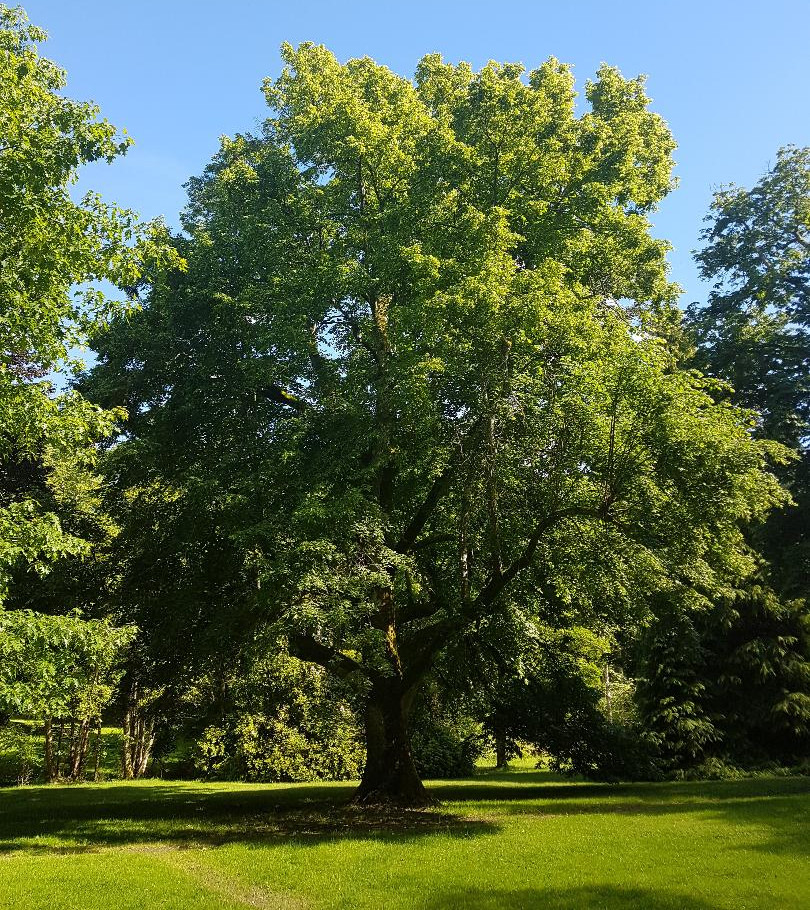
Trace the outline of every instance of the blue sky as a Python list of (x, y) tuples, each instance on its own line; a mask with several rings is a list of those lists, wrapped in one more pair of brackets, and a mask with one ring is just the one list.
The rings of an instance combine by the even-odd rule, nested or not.
[(30, 0), (23, 3), (32, 21), (46, 29), (51, 36), (43, 52), (68, 70), (70, 96), (97, 102), (108, 119), (129, 131), (137, 143), (122, 161), (87, 168), (81, 183), (148, 217), (161, 214), (173, 225), (184, 202), (183, 182), (201, 170), (218, 146), (218, 136), (252, 129), (266, 115), (260, 81), (280, 73), (279, 44), (309, 40), (326, 44), (341, 60), (366, 54), (401, 74), (411, 75), (421, 55), (438, 50), (449, 61), (467, 60), (478, 67), (489, 59), (523, 62), (530, 69), (552, 55), (573, 66), (580, 90), (602, 61), (618, 66), (627, 77), (646, 72), (654, 109), (668, 121), (679, 145), (676, 155), (680, 184), (655, 217), (657, 234), (673, 242), (672, 275), (686, 290), (682, 303), (705, 296), (691, 259), (713, 188), (729, 181), (750, 186), (774, 159), (776, 148), (787, 143), (810, 146), (810, 0), (684, 0), (680, 2), (505, 0), (499, 2), (418, 0), (405, 3), (382, 0), (285, 0), (213, 2), (207, 0)]

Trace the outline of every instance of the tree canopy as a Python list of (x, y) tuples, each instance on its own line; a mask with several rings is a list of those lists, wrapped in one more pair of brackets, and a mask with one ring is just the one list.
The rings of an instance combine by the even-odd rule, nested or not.
[[(628, 80), (606, 65), (585, 88), (589, 109), (577, 116), (571, 71), (553, 58), (528, 75), (519, 65), (490, 63), (479, 72), (428, 55), (410, 82), (366, 58), (341, 64), (322, 46), (284, 47), (285, 72), (264, 88), (272, 112), (260, 134), (229, 138), (201, 177), (190, 182), (184, 235), (175, 242), (189, 269), (151, 283), (141, 312), (128, 321), (117, 317), (97, 342), (100, 359), (85, 388), (100, 404), (126, 406), (125, 440), (111, 454), (107, 470), (127, 492), (123, 536), (129, 543), (121, 587), (162, 614), (183, 604), (190, 629), (266, 622), (283, 628), (293, 653), (354, 681), (366, 694), (367, 760), (360, 799), (424, 800), (409, 752), (406, 715), (418, 685), (444, 648), (471, 629), (481, 630), (508, 603), (524, 603), (566, 621), (607, 609), (614, 615), (667, 583), (713, 588), (719, 568), (743, 561), (739, 521), (760, 518), (782, 495), (767, 465), (782, 450), (751, 436), (752, 415), (714, 399), (715, 384), (680, 366), (665, 340), (677, 289), (667, 280), (666, 243), (651, 237), (648, 215), (670, 188), (673, 142), (664, 120), (649, 110), (642, 79)], [(133, 530), (159, 526), (160, 543)], [(156, 565), (143, 555), (159, 547)]]
[(93, 509), (99, 487), (93, 475), (94, 443), (110, 433), (118, 414), (105, 412), (73, 391), (55, 392), (55, 372), (65, 369), (97, 325), (116, 309), (116, 302), (103, 294), (96, 282), (105, 279), (123, 287), (138, 284), (150, 267), (173, 257), (160, 224), (139, 225), (131, 213), (106, 204), (92, 192), (76, 203), (69, 192), (82, 163), (112, 159), (124, 152), (130, 140), (99, 116), (96, 106), (64, 98), (65, 73), (38, 52), (37, 44), (46, 38), (44, 31), (29, 25), (21, 9), (0, 8), (0, 321), (0, 605), (5, 596), (9, 572), (20, 565), (44, 571), (56, 556), (85, 550), (82, 539), (63, 525), (59, 512)]
[(705, 245), (696, 256), (703, 277), (714, 283), (706, 306), (692, 305), (688, 318), (698, 344), (698, 362), (702, 368), (731, 382), (738, 401), (759, 411), (762, 435), (796, 446), (806, 444), (810, 425), (810, 190), (810, 148), (788, 147), (779, 150), (776, 163), (751, 189), (731, 186), (716, 192), (702, 237)]

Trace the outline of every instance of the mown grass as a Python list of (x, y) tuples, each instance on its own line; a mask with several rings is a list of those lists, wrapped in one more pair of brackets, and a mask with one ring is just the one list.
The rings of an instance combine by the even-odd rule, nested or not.
[(257, 785), (148, 782), (52, 787), (23, 787), (0, 792), (0, 905), (6, 910), (123, 910), (158, 907), (203, 910), (243, 908), (393, 908), (487, 910), (592, 908), (662, 910), (810, 908), (810, 779), (775, 778), (717, 782), (605, 786), (562, 781), (543, 771), (517, 770), (504, 773), (484, 773), (469, 781), (431, 783), (442, 805), (423, 812), (364, 812), (345, 804), (352, 789), (345, 785)]

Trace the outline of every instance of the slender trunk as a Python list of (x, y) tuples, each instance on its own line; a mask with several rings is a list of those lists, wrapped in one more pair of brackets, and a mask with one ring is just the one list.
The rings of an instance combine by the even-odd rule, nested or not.
[(134, 777), (139, 778), (144, 776), (146, 772), (151, 754), (152, 747), (154, 743), (154, 720), (150, 718), (147, 720), (141, 715), (139, 719), (137, 735), (135, 742), (135, 749), (132, 763), (133, 773)]
[(131, 738), (130, 734), (131, 728), (131, 710), (129, 707), (124, 715), (122, 725), (122, 765), (121, 767), (122, 777), (126, 780), (132, 779), (133, 775), (131, 756)]
[(496, 759), (496, 769), (504, 769), (508, 767), (507, 754), (507, 744), (505, 731), (502, 726), (498, 726), (495, 731)]
[(412, 755), (408, 725), (408, 718), (414, 691), (404, 691), (399, 680), (387, 680), (374, 685), (368, 699), (365, 718), (367, 754), (366, 763), (359, 788), (354, 797), (355, 802), (363, 804), (393, 804), (409, 807), (427, 806), (435, 802), (426, 790), (419, 776)]
[(72, 776), (72, 771), (75, 759), (75, 747), (76, 749), (75, 733), (76, 721), (74, 716), (71, 716), (68, 740), (66, 772), (67, 776)]
[(134, 736), (134, 729), (137, 713), (137, 682), (130, 678), (127, 694), (126, 708), (122, 724), (122, 777), (127, 780), (134, 778), (133, 760)]
[(492, 574), (496, 577), (501, 575), (503, 571), (501, 556), (498, 495), (495, 465), (496, 451), (495, 428), (495, 419), (494, 415), (489, 418), (487, 425), (487, 454), (484, 462), (488, 512), (488, 533)]
[(606, 713), (608, 721), (612, 721), (611, 681), (610, 672), (610, 665), (606, 663), (603, 675)]
[(56, 777), (56, 770), (54, 762), (54, 751), (52, 721), (52, 717), (46, 717), (44, 724), (45, 750), (45, 778), (48, 783), (53, 782)]
[(72, 751), (72, 759), (70, 769), (70, 779), (77, 782), (81, 777), (89, 745), (90, 724), (91, 722), (89, 718), (85, 718), (80, 722), (78, 731)]
[(122, 775), (126, 780), (142, 777), (146, 772), (154, 742), (154, 719), (146, 717), (144, 712), (138, 703), (139, 690), (138, 683), (133, 680), (129, 689), (126, 709), (123, 720)]
[(96, 783), (99, 779), (100, 760), (102, 737), (102, 721), (100, 716), (97, 723), (95, 741), (94, 768), (93, 779)]
[(57, 779), (60, 774), (60, 768), (62, 753), (62, 747), (64, 728), (64, 719), (60, 718), (59, 723), (59, 727), (57, 740), (53, 779)]

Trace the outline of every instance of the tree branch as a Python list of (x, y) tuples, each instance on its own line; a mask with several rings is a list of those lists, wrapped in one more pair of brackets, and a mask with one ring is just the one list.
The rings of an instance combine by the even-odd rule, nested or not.
[(301, 660), (317, 664), (329, 670), (342, 678), (358, 672), (370, 679), (374, 675), (369, 669), (337, 649), (323, 644), (308, 636), (292, 634), (289, 637), (289, 648), (291, 654)]
[(457, 538), (456, 535), (448, 533), (436, 533), (415, 541), (411, 547), (411, 551), (428, 547), (440, 543), (454, 542)]
[(434, 480), (425, 497), (397, 542), (392, 548), (398, 552), (405, 553), (413, 549), (417, 539), (441, 499), (450, 487), (454, 474), (465, 458), (466, 450), (481, 437), (489, 417), (481, 415), (474, 423), (464, 438), (457, 444), (444, 469)]
[(258, 388), (254, 390), (257, 397), (262, 397), (279, 404), (285, 405), (300, 413), (307, 411), (310, 407), (305, 401), (293, 395), (278, 385), (271, 385)]
[(516, 576), (530, 565), (542, 536), (556, 524), (568, 518), (585, 517), (603, 519), (607, 517), (605, 508), (568, 507), (551, 512), (539, 521), (521, 553), (501, 574), (492, 576), (470, 605), (470, 611), (473, 615), (492, 603)]
[(406, 681), (414, 682), (421, 678), (430, 667), (436, 655), (452, 636), (468, 627), (469, 623), (482, 616), (515, 577), (530, 565), (542, 536), (559, 522), (569, 518), (583, 517), (608, 520), (606, 505), (600, 508), (570, 507), (553, 511), (538, 522), (519, 556), (499, 575), (493, 575), (474, 599), (457, 611), (426, 628), (419, 631), (419, 647), (415, 659), (409, 660), (405, 676)]

